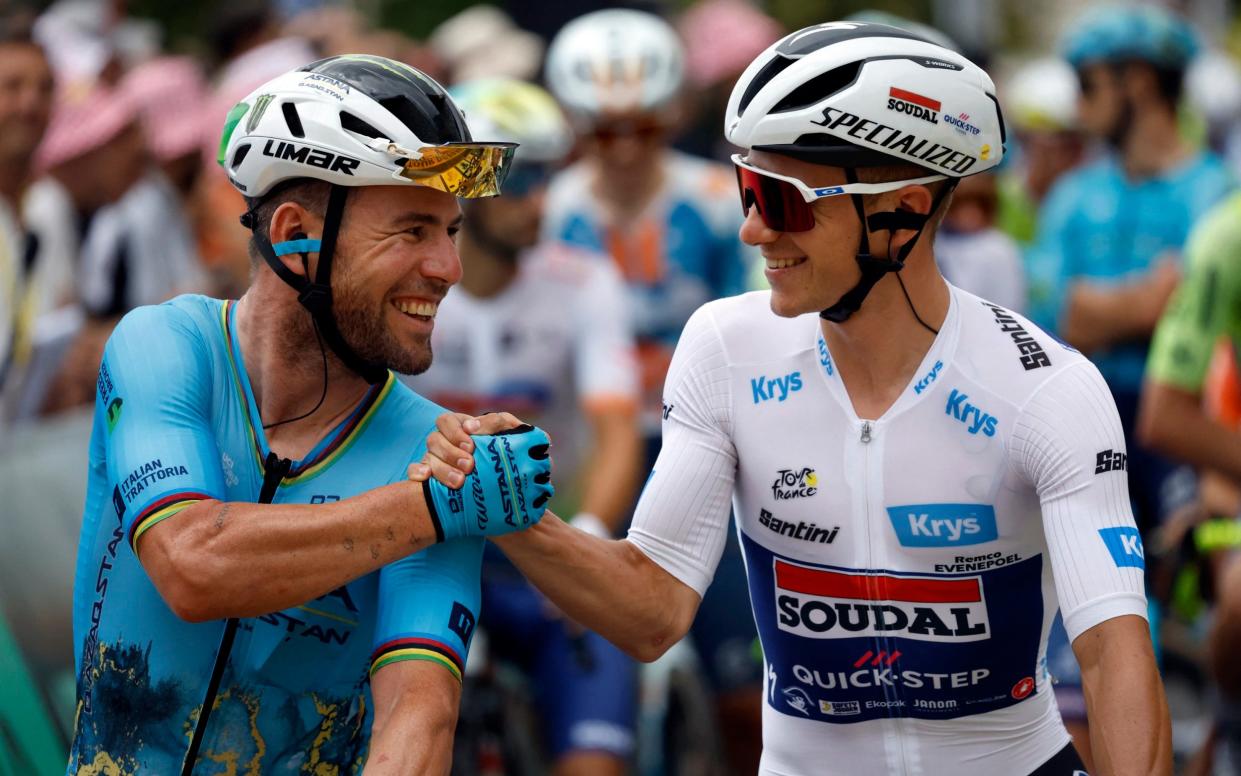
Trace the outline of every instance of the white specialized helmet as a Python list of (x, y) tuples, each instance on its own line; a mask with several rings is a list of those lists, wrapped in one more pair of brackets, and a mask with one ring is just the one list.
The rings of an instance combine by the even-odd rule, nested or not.
[(848, 168), (911, 163), (954, 179), (997, 167), (1004, 155), (1004, 126), (991, 77), (965, 57), (904, 30), (885, 25), (857, 22), (831, 22), (802, 29), (773, 44), (745, 70), (732, 92), (724, 121), (727, 140), (743, 148), (766, 150), (822, 164)]
[(658, 16), (634, 10), (608, 9), (587, 14), (570, 22), (556, 35), (549, 48), (546, 66), (546, 80), (551, 91), (570, 112), (590, 119), (605, 114), (656, 110), (663, 106), (680, 91), (684, 77), (684, 53), (682, 44), (674, 29)]

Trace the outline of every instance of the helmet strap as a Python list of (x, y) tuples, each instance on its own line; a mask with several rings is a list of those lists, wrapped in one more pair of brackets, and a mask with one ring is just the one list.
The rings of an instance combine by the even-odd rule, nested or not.
[[(820, 317), (834, 323), (841, 323), (849, 319), (859, 308), (874, 286), (888, 273), (899, 273), (931, 217), (955, 187), (957, 181), (949, 181), (935, 197), (927, 214), (899, 210), (876, 213), (867, 217), (861, 194), (849, 194), (861, 226), (861, 233), (855, 259), (861, 272), (860, 280), (834, 304), (820, 312)], [(891, 257), (890, 243), (887, 258), (878, 258), (870, 253), (869, 231), (892, 231), (913, 229), (916, 234), (900, 248), (895, 258)], [(918, 314), (912, 303), (902, 281), (901, 287), (915, 317), (922, 326), (937, 335), (937, 330), (925, 323)], [(845, 168), (847, 183), (857, 183), (858, 179), (855, 168)]]
[[(297, 239), (272, 245), (266, 235), (255, 233), (257, 245), (266, 262), (276, 275), (298, 292), (298, 301), (310, 314), (321, 338), (345, 366), (373, 385), (387, 380), (388, 368), (364, 359), (347, 344), (337, 325), (332, 306), (331, 272), (335, 248), (348, 191), (345, 187), (332, 184), (324, 217), (323, 231), (320, 240)], [(290, 270), (278, 256), (296, 252), (302, 254), (304, 266), (308, 266), (307, 253), (317, 249), (320, 256), (314, 281)], [(251, 225), (255, 222), (251, 212), (243, 216), (243, 224)]]

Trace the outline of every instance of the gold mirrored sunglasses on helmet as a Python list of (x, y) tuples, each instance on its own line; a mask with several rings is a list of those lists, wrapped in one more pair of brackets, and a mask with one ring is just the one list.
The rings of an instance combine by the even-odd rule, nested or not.
[(370, 143), (371, 147), (389, 154), (397, 159), (399, 165), (392, 177), (448, 193), (463, 198), (479, 198), (499, 195), (503, 181), (507, 176), (518, 143), (452, 143), (434, 146), (425, 146), (415, 151), (411, 151), (385, 139), (376, 139)]

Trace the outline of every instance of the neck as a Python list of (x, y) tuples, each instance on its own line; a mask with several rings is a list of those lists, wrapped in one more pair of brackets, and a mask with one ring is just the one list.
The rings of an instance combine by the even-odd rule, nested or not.
[(900, 275), (910, 296), (908, 302), (895, 274), (889, 273), (873, 287), (859, 310), (843, 323), (837, 324), (821, 319), (820, 325), (859, 418), (877, 419), (893, 404), (907, 386), (936, 336), (919, 322), (913, 311), (928, 325), (938, 331), (946, 318), (950, 302), (950, 294), (928, 247), (914, 251)]
[(1152, 107), (1145, 110), (1136, 111), (1133, 124), (1127, 133), (1121, 149), (1122, 163), (1128, 176), (1139, 179), (1157, 176), (1180, 165), (1190, 154), (1190, 149), (1180, 136), (1175, 112), (1165, 109)]
[(619, 181), (596, 161), (592, 163), (593, 169), (592, 193), (603, 206), (614, 222), (624, 223), (635, 219), (655, 197), (664, 183), (663, 153), (662, 149), (651, 160), (627, 169), (624, 174), (624, 179)]
[(510, 285), (517, 273), (517, 263), (513, 257), (503, 255), (497, 247), (488, 247), (485, 240), (478, 240), (467, 228), (462, 230), (458, 246), (458, 250), (464, 270), (460, 284), (462, 288), (474, 297), (485, 298), (497, 295)]
[(321, 405), (306, 418), (270, 429), (266, 434), (270, 448), (284, 458), (301, 459), (357, 405), (369, 387), (365, 380), (348, 370), (331, 351), (327, 350), (327, 388), (324, 396), (323, 356), (308, 315), (298, 303), (291, 290), (271, 288), (280, 280), (263, 272), (238, 303), (236, 319), (238, 340), (246, 370), (263, 425), (275, 423), (307, 413), (324, 397)]

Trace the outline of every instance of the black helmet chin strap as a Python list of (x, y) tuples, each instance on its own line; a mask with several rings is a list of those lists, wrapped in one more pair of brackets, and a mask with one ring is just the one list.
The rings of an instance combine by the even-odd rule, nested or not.
[[(358, 355), (346, 342), (337, 325), (332, 306), (331, 272), (335, 246), (348, 192), (344, 186), (332, 185), (324, 218), (322, 239), (298, 239), (272, 245), (266, 235), (255, 233), (258, 247), (268, 265), (287, 284), (298, 292), (298, 300), (309, 312), (323, 340), (345, 366), (372, 384), (382, 383), (387, 379), (388, 371), (384, 365), (371, 362)], [(292, 272), (278, 257), (291, 253), (301, 253), (305, 262), (307, 253), (316, 251), (320, 254), (315, 280)], [(255, 222), (252, 210), (242, 216), (242, 224), (253, 231)]]
[[(861, 273), (858, 283), (830, 307), (820, 312), (820, 317), (835, 323), (841, 323), (849, 319), (859, 308), (874, 286), (888, 273), (899, 273), (930, 218), (955, 187), (956, 181), (951, 179), (936, 196), (927, 214), (901, 210), (877, 213), (866, 216), (861, 194), (849, 195), (862, 226), (858, 250), (855, 257)], [(914, 229), (916, 234), (902, 246), (896, 256), (882, 259), (870, 254), (869, 231), (892, 231)], [(921, 319), (911, 301), (902, 281), (901, 287), (917, 321), (933, 333), (939, 333)], [(856, 169), (845, 168), (846, 178), (849, 183), (857, 183)]]

